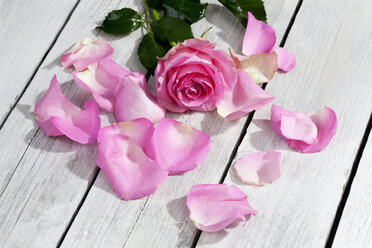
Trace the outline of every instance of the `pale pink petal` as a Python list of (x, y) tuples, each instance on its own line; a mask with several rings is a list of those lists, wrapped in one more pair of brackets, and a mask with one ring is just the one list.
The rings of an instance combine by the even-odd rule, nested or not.
[(280, 159), (281, 153), (274, 151), (270, 151), (266, 152), (256, 152), (248, 154), (239, 159), (234, 165), (234, 169), (238, 177), (245, 183), (250, 185), (263, 186), (270, 183), (274, 181), (280, 177)]
[(261, 21), (257, 20), (249, 11), (248, 14), (248, 21), (246, 30), (243, 42), (242, 53), (247, 56), (260, 53), (270, 53), (274, 46), (276, 41), (276, 37), (274, 29), (270, 26)]
[(148, 119), (142, 118), (133, 120), (119, 123), (113, 125), (102, 128), (99, 132), (98, 137), (98, 143), (100, 143), (107, 137), (118, 134), (123, 135), (127, 137), (132, 141), (138, 145), (143, 149), (148, 146), (154, 131), (154, 127), (152, 123)]
[(278, 69), (284, 72), (288, 72), (292, 70), (295, 66), (296, 65), (296, 61), (295, 57), (292, 53), (285, 49), (281, 47), (277, 47), (272, 50), (278, 55)]
[(61, 59), (61, 63), (64, 68), (69, 68), (67, 67), (73, 66), (79, 71), (87, 69), (89, 65), (93, 64), (103, 59), (111, 59), (113, 55), (113, 49), (109, 43), (99, 36), (97, 40), (91, 40), (90, 38), (86, 37), (79, 42), (75, 45), (66, 53), (62, 55)]
[(226, 119), (230, 120), (234, 120), (239, 118), (254, 110), (260, 109), (262, 107), (266, 104), (272, 101), (275, 98), (265, 91), (253, 81), (245, 71), (239, 69), (238, 73), (239, 77), (236, 85), (234, 89), (226, 93), (224, 97), (217, 105), (217, 111), (220, 116)]
[(48, 90), (44, 97), (37, 103), (35, 110), (37, 125), (45, 132), (47, 136), (54, 136), (65, 135), (75, 141), (83, 144), (92, 143), (97, 139), (97, 135), (100, 128), (100, 119), (98, 115), (98, 108), (95, 103), (91, 101), (87, 101), (83, 110), (71, 103), (63, 94), (55, 75), (51, 82)]
[(124, 77), (121, 81), (116, 90), (115, 95), (115, 114), (116, 120), (121, 122), (134, 119), (141, 118), (147, 118), (152, 122), (156, 122), (165, 116), (165, 109), (159, 106), (155, 98), (149, 91), (146, 86), (146, 80), (144, 76), (140, 73), (135, 72)]
[(130, 200), (141, 198), (152, 194), (164, 181), (167, 178), (168, 172), (147, 156), (141, 148), (141, 147), (126, 137), (121, 135), (110, 135), (101, 142), (98, 147), (97, 164), (107, 176), (115, 192), (121, 199)]
[(326, 107), (314, 114), (298, 113), (285, 110), (273, 104), (271, 111), (271, 120), (273, 129), (284, 138), (289, 145), (296, 150), (305, 153), (312, 153), (321, 151), (326, 147), (336, 132), (337, 126), (337, 118), (335, 113), (331, 108)]
[(167, 169), (171, 175), (183, 173), (195, 169), (198, 164), (200, 164), (208, 152), (210, 147), (210, 137), (206, 134), (196, 129), (190, 127), (180, 122), (166, 118), (162, 118), (157, 124), (152, 139), (152, 151), (150, 148), (149, 155), (156, 161)]
[(239, 67), (248, 73), (251, 78), (258, 84), (262, 83), (267, 82), (272, 79), (274, 75), (278, 68), (278, 58), (276, 52), (270, 52), (272, 53), (256, 54), (248, 57), (240, 61)]
[(204, 184), (202, 185), (196, 185), (192, 187), (187, 198), (187, 205), (190, 212), (190, 217), (198, 229), (208, 232), (215, 232), (223, 229), (238, 219), (246, 222), (246, 215), (256, 215), (257, 211), (252, 209), (248, 202), (247, 197), (240, 189), (233, 185), (229, 186), (222, 184)]
[(83, 89), (89, 92), (91, 92), (95, 100), (100, 107), (106, 111), (113, 112), (114, 108), (115, 90), (119, 83), (122, 78), (131, 73), (110, 59), (100, 60), (98, 63), (96, 63), (88, 66), (88, 69), (79, 72), (74, 70), (73, 74), (74, 78), (77, 84)]

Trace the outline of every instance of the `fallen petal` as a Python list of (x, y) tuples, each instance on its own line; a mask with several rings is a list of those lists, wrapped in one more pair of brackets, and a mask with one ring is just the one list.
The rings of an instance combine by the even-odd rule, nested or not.
[(139, 146), (126, 137), (121, 135), (110, 135), (101, 142), (98, 147), (97, 164), (107, 176), (115, 192), (121, 199), (130, 200), (141, 198), (152, 194), (164, 181), (167, 178), (168, 172), (147, 156)]
[(226, 119), (230, 120), (234, 120), (239, 118), (254, 110), (259, 109), (269, 102), (273, 101), (274, 97), (272, 96), (255, 83), (245, 71), (239, 69), (238, 73), (239, 77), (235, 88), (225, 94), (224, 98), (218, 103), (217, 107), (217, 111), (220, 116)]
[(280, 47), (277, 47), (272, 50), (278, 55), (278, 69), (284, 72), (288, 72), (292, 70), (295, 67), (296, 63), (296, 59), (294, 55), (292, 53), (285, 49)]
[(79, 72), (75, 71), (72, 73), (77, 84), (83, 89), (89, 92), (91, 92), (95, 100), (100, 107), (106, 111), (113, 112), (114, 110), (115, 89), (116, 89), (119, 83), (122, 78), (131, 73), (110, 59), (105, 59), (107, 60), (102, 60), (97, 63), (88, 66), (88, 69)]
[(190, 127), (180, 122), (166, 118), (162, 118), (157, 124), (151, 141), (152, 143), (152, 149), (149, 150), (149, 155), (156, 161), (169, 171), (170, 176), (171, 175), (179, 174), (195, 169), (198, 164), (200, 164), (209, 151), (210, 145), (210, 137), (206, 134), (196, 129)]
[(270, 53), (274, 46), (276, 41), (276, 37), (274, 29), (270, 26), (261, 21), (257, 20), (249, 11), (248, 14), (248, 21), (242, 47), (242, 53), (247, 56), (260, 53)]
[(280, 159), (281, 153), (274, 151), (269, 151), (267, 152), (256, 152), (248, 154), (239, 159), (234, 165), (234, 169), (238, 177), (245, 183), (251, 185), (259, 186), (263, 186), (270, 183), (274, 181), (280, 177)]
[(113, 49), (107, 41), (100, 37), (99, 36), (97, 40), (93, 40), (87, 37), (86, 37), (73, 46), (69, 51), (61, 56), (61, 63), (64, 68), (67, 68), (73, 66), (79, 71), (87, 69), (89, 65), (93, 64), (103, 59), (111, 59), (113, 55)]
[(298, 113), (285, 110), (274, 104), (271, 109), (271, 120), (273, 129), (284, 138), (289, 145), (296, 150), (305, 153), (312, 153), (321, 151), (327, 146), (337, 130), (337, 118), (335, 113), (331, 108), (326, 107), (314, 114)]
[(116, 120), (121, 122), (134, 119), (141, 118), (147, 118), (152, 122), (156, 122), (165, 116), (165, 109), (159, 106), (155, 98), (149, 91), (146, 86), (146, 80), (144, 76), (140, 73), (135, 72), (124, 77), (121, 81), (116, 90), (115, 95), (115, 114)]
[(102, 128), (99, 132), (98, 137), (98, 143), (100, 143), (106, 138), (112, 135), (116, 135), (120, 134), (125, 136), (138, 145), (144, 150), (149, 144), (154, 131), (155, 130), (153, 124), (148, 119), (142, 118), (133, 120), (124, 122), (117, 123), (113, 125)]
[(256, 215), (257, 211), (252, 209), (248, 202), (247, 197), (240, 189), (233, 185), (229, 186), (222, 184), (203, 184), (201, 185), (196, 185), (192, 187), (187, 198), (187, 205), (190, 212), (190, 217), (198, 229), (208, 232), (215, 232), (223, 229), (238, 219), (246, 222), (246, 215)]
[(83, 144), (92, 143), (97, 139), (97, 135), (100, 128), (100, 119), (98, 115), (98, 108), (93, 101), (87, 101), (83, 110), (72, 103), (64, 96), (55, 75), (51, 82), (48, 90), (45, 95), (36, 105), (35, 110), (37, 125), (45, 132), (47, 136), (54, 136), (65, 135), (75, 141)]

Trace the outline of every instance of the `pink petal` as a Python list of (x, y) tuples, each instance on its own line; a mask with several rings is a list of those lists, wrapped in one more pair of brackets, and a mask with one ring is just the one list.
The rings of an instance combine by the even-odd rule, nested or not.
[(337, 118), (335, 113), (331, 108), (326, 107), (314, 114), (298, 113), (285, 110), (273, 104), (271, 111), (271, 120), (273, 129), (282, 136), (291, 147), (298, 151), (305, 153), (312, 153), (321, 151), (327, 146), (337, 130)]
[(54, 136), (65, 135), (75, 141), (83, 144), (92, 143), (97, 139), (97, 135), (100, 128), (100, 119), (98, 115), (98, 109), (95, 103), (91, 101), (87, 101), (83, 110), (71, 103), (63, 94), (55, 75), (51, 82), (48, 90), (44, 97), (36, 104), (35, 110), (37, 125), (45, 132), (47, 136)]
[(101, 108), (107, 111), (112, 112), (114, 111), (115, 90), (117, 86), (122, 78), (131, 73), (110, 59), (105, 59), (107, 60), (102, 60), (95, 64), (89, 65), (87, 69), (81, 72), (75, 71), (73, 73), (74, 78), (77, 84), (83, 89), (89, 92), (91, 92), (95, 100)]
[(103, 59), (111, 59), (113, 55), (113, 49), (109, 43), (99, 36), (97, 40), (91, 40), (90, 38), (86, 37), (76, 44), (66, 53), (62, 55), (61, 59), (61, 63), (64, 68), (67, 68), (73, 65), (77, 69), (75, 70), (81, 71), (87, 69), (89, 65), (93, 64)]
[(115, 95), (115, 116), (118, 121), (124, 121), (131, 120), (139, 118), (147, 118), (152, 122), (156, 122), (165, 116), (165, 109), (159, 106), (155, 98), (149, 91), (146, 86), (146, 80), (144, 76), (140, 73), (135, 72), (124, 77), (121, 81), (116, 90)]
[(164, 181), (167, 178), (168, 172), (147, 156), (139, 146), (126, 137), (121, 135), (110, 135), (101, 142), (98, 147), (97, 164), (107, 176), (115, 192), (121, 199), (130, 200), (141, 198), (152, 194)]
[(247, 57), (241, 57), (243, 56), (235, 57), (234, 53), (230, 53), (234, 60), (238, 64), (238, 68), (242, 69), (247, 72), (252, 79), (258, 84), (262, 83), (267, 82), (272, 79), (274, 75), (278, 68), (278, 58), (276, 52), (271, 52), (269, 53), (257, 54)]
[(119, 123), (113, 125), (102, 128), (99, 132), (98, 137), (98, 143), (100, 143), (107, 137), (120, 134), (125, 136), (138, 145), (144, 150), (149, 144), (154, 131), (155, 130), (153, 124), (148, 119), (142, 118), (133, 120)]
[(245, 71), (239, 69), (238, 73), (239, 77), (236, 85), (234, 89), (226, 93), (223, 99), (218, 103), (217, 107), (217, 111), (220, 116), (226, 119), (230, 120), (234, 120), (239, 118), (254, 110), (260, 109), (262, 107), (266, 104), (272, 101), (275, 98), (265, 91), (253, 81)]
[(278, 69), (279, 69), (284, 72), (288, 72), (292, 70), (295, 66), (296, 65), (296, 61), (295, 57), (292, 53), (285, 49), (280, 47), (277, 47), (272, 50), (278, 55)]
[(251, 185), (262, 186), (270, 183), (274, 181), (280, 177), (280, 159), (281, 153), (274, 151), (270, 151), (266, 152), (256, 152), (248, 154), (239, 159), (234, 165), (234, 169), (238, 177), (245, 183)]
[(270, 53), (274, 46), (276, 41), (276, 37), (274, 29), (270, 26), (261, 21), (259, 21), (248, 11), (248, 21), (246, 30), (243, 42), (242, 51), (243, 54), (249, 56), (254, 54), (263, 53)]
[(228, 186), (224, 184), (204, 184), (202, 185), (197, 185), (193, 186), (189, 193), (187, 200), (187, 205), (190, 212), (190, 217), (198, 229), (208, 232), (215, 232), (223, 229), (238, 219), (246, 222), (246, 215), (256, 215), (257, 211), (252, 209), (247, 200), (247, 196), (238, 188), (234, 185)]
[(149, 155), (156, 161), (169, 171), (170, 175), (179, 174), (195, 169), (198, 164), (200, 164), (208, 152), (210, 147), (210, 137), (206, 134), (196, 129), (190, 127), (180, 122), (167, 118), (163, 118), (158, 123), (152, 138), (152, 150), (149, 151)]

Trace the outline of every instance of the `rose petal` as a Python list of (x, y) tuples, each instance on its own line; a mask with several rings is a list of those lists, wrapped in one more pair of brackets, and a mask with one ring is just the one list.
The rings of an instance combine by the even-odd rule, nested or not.
[(73, 65), (77, 69), (75, 70), (81, 71), (87, 69), (89, 65), (93, 64), (97, 62), (102, 59), (111, 59), (113, 55), (113, 49), (109, 43), (99, 36), (97, 40), (91, 40), (90, 38), (86, 37), (76, 44), (66, 53), (62, 55), (61, 59), (61, 63), (64, 68), (67, 68)]
[(226, 93), (223, 99), (218, 103), (217, 107), (217, 111), (220, 116), (226, 119), (230, 120), (234, 120), (239, 118), (254, 110), (260, 109), (262, 107), (266, 104), (272, 101), (275, 98), (265, 91), (253, 81), (245, 71), (239, 69), (238, 73), (239, 77), (238, 78), (237, 84), (234, 89)]
[(152, 143), (152, 151), (150, 148), (149, 155), (156, 161), (169, 171), (169, 175), (179, 174), (194, 169), (199, 164), (200, 164), (208, 152), (210, 147), (210, 139), (208, 135), (196, 129), (190, 127), (180, 122), (167, 118), (163, 118), (158, 123), (156, 127), (151, 141)]
[(152, 194), (164, 181), (167, 178), (168, 172), (147, 156), (139, 146), (126, 137), (121, 135), (110, 135), (101, 142), (98, 147), (97, 164), (107, 176), (115, 192), (121, 199), (130, 200), (141, 198)]
[(249, 11), (248, 14), (248, 21), (246, 30), (243, 42), (242, 53), (247, 56), (260, 53), (270, 53), (274, 46), (276, 41), (276, 37), (274, 29), (270, 26), (261, 21), (257, 20)]
[(285, 49), (281, 47), (277, 47), (272, 50), (278, 55), (278, 69), (284, 72), (288, 72), (292, 70), (295, 67), (296, 63), (296, 59), (294, 55), (292, 53)]
[(192, 187), (187, 198), (187, 203), (190, 213), (190, 217), (198, 229), (208, 232), (215, 232), (221, 230), (238, 219), (246, 222), (246, 215), (256, 215), (257, 211), (253, 210), (247, 201), (247, 197), (240, 189), (233, 185), (229, 186), (222, 184), (204, 184), (202, 185), (196, 185)]
[(270, 183), (274, 181), (280, 177), (280, 159), (281, 153), (274, 151), (270, 151), (266, 152), (256, 152), (248, 154), (239, 159), (234, 165), (234, 169), (238, 177), (245, 183), (251, 185), (262, 186)]
[(276, 53), (275, 52), (271, 52), (271, 53), (260, 54), (256, 54), (248, 57), (240, 62), (240, 67), (249, 74), (250, 77), (258, 84), (262, 83), (267, 82), (272, 79), (274, 75), (278, 68), (278, 58)]
[(125, 136), (138, 145), (144, 150), (149, 144), (154, 131), (155, 130), (153, 124), (148, 119), (142, 118), (133, 120), (119, 123), (109, 126), (105, 127), (100, 130), (98, 134), (98, 143), (100, 143), (107, 137), (120, 134)]
[(140, 73), (135, 72), (124, 77), (121, 81), (116, 90), (115, 95), (115, 114), (116, 120), (121, 122), (134, 119), (141, 118), (146, 118), (153, 122), (157, 121), (165, 116), (165, 110), (159, 106), (154, 96), (150, 93), (146, 87), (146, 80), (144, 76)]
[(321, 151), (327, 146), (337, 130), (337, 118), (335, 113), (331, 108), (326, 107), (314, 114), (298, 113), (285, 110), (274, 104), (271, 109), (271, 120), (273, 129), (284, 138), (289, 145), (296, 150), (305, 153), (312, 153)]
[(98, 108), (95, 103), (91, 101), (87, 101), (83, 110), (71, 103), (63, 94), (55, 75), (51, 82), (48, 90), (45, 95), (36, 105), (35, 110), (37, 125), (45, 132), (47, 136), (55, 136), (64, 135), (77, 142), (84, 144), (95, 142), (100, 126), (100, 119), (98, 115)]
[(95, 64), (89, 65), (87, 69), (81, 72), (75, 71), (72, 73), (77, 84), (83, 89), (89, 92), (91, 92), (95, 100), (101, 108), (107, 111), (112, 112), (114, 111), (114, 106), (115, 90), (117, 86), (122, 78), (131, 73), (110, 59), (102, 60)]

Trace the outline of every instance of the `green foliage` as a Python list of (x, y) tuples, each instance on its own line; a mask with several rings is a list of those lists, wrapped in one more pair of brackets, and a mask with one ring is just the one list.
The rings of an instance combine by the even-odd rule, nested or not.
[(141, 63), (142, 63), (144, 67), (150, 71), (154, 70), (157, 64), (158, 57), (162, 57), (166, 54), (166, 50), (158, 43), (157, 43), (152, 35), (153, 34), (147, 33), (143, 38), (140, 44), (137, 52)]
[(266, 22), (266, 12), (262, 0), (219, 0), (220, 4), (221, 3), (235, 15), (243, 25), (245, 27), (246, 27), (248, 18), (247, 15), (248, 11), (249, 11), (254, 15), (256, 19)]
[(155, 37), (161, 41), (178, 42), (182, 42), (187, 39), (193, 38), (193, 36), (190, 25), (188, 24), (184, 21), (183, 20), (172, 17), (167, 16), (167, 17), (151, 23), (151, 29), (154, 33)]
[(166, 11), (167, 16), (170, 16), (185, 20), (186, 20), (191, 23), (193, 23), (203, 18), (205, 15), (207, 4), (202, 4), (201, 5), (200, 0), (163, 0), (162, 5), (163, 7)]
[(143, 25), (144, 21), (142, 17), (134, 10), (129, 8), (124, 8), (119, 10), (115, 10), (109, 13), (105, 18), (101, 26), (97, 27), (98, 29), (102, 30), (107, 33), (115, 35), (120, 35), (127, 34), (137, 29)]

